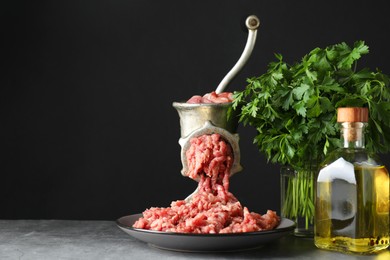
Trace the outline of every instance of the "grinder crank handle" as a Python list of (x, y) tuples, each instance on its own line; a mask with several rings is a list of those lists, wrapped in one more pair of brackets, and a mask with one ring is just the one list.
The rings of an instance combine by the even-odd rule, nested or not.
[(253, 50), (256, 40), (257, 32), (258, 26), (259, 28), (260, 22), (256, 15), (251, 15), (247, 17), (245, 24), (248, 29), (248, 36), (246, 45), (243, 52), (241, 56), (237, 62), (234, 66), (223, 79), (218, 86), (215, 92), (218, 94), (224, 92), (225, 88), (243, 67), (249, 58)]

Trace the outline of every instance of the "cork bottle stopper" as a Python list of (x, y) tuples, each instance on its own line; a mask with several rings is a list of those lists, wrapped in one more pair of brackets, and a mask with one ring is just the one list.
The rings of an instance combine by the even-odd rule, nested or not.
[(337, 113), (338, 111), (337, 118), (337, 122), (368, 122), (368, 108), (364, 107), (341, 107), (343, 108), (338, 108)]

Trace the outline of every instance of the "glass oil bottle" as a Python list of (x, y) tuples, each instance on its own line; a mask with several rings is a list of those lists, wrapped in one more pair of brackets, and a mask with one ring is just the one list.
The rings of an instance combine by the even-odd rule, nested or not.
[(364, 137), (364, 129), (368, 120), (368, 108), (338, 108), (337, 120), (341, 125), (341, 139), (343, 146), (330, 153), (320, 167), (320, 171), (316, 177), (316, 185), (314, 239), (315, 244), (318, 248), (349, 253), (370, 254), (386, 249), (389, 245), (389, 172), (376, 156), (368, 153), (365, 148)]

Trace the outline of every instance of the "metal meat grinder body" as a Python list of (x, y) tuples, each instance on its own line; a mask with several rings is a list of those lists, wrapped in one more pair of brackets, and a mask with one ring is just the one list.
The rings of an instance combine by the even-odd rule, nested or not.
[(187, 176), (188, 167), (187, 164), (186, 151), (190, 148), (190, 139), (204, 135), (219, 134), (232, 148), (234, 158), (230, 174), (231, 177), (233, 174), (242, 170), (240, 163), (240, 159), (239, 136), (236, 131), (237, 131), (238, 122), (235, 116), (228, 117), (228, 111), (232, 104), (231, 103), (211, 104), (193, 104), (174, 102), (173, 106), (178, 112), (180, 118), (181, 136), (179, 143), (181, 147), (181, 159), (183, 167), (181, 172), (183, 176)]

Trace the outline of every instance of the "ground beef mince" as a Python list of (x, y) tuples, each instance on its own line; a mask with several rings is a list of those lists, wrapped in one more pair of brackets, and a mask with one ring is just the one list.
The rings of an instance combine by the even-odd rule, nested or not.
[(223, 140), (221, 138), (219, 134), (215, 134), (211, 135), (204, 135), (197, 138), (192, 138), (190, 141), (190, 148), (186, 151), (187, 165), (188, 169), (187, 176), (197, 181), (201, 176), (206, 175), (211, 182), (210, 187), (206, 190), (209, 192), (216, 191), (222, 189), (219, 186), (223, 185), (224, 190), (229, 190), (229, 179), (230, 171), (233, 161), (233, 153), (230, 145), (229, 145)]
[(233, 94), (230, 92), (223, 92), (219, 94), (218, 94), (214, 91), (210, 93), (208, 93), (202, 96), (196, 95), (190, 98), (186, 103), (198, 104), (203, 103), (207, 104), (210, 103), (228, 103), (233, 101)]
[(191, 178), (199, 181), (197, 192), (188, 200), (180, 200), (172, 202), (170, 207), (163, 208), (153, 207), (144, 211), (142, 217), (132, 226), (136, 228), (170, 232), (191, 233), (200, 233), (204, 234), (213, 233), (234, 233), (267, 230), (275, 228), (280, 223), (280, 218), (273, 210), (268, 210), (266, 214), (262, 215), (250, 211), (245, 207), (243, 207), (233, 194), (228, 191), (229, 185), (229, 175), (233, 160), (233, 155), (231, 147), (223, 140), (219, 134), (214, 134), (210, 135), (205, 135), (195, 138), (190, 141), (190, 147), (186, 153), (188, 168), (187, 175)]

